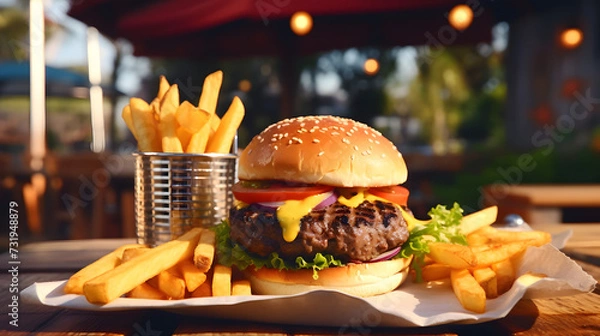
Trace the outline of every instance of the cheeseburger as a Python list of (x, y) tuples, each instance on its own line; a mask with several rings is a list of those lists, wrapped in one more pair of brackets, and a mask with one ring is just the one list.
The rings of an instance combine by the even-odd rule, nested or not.
[(291, 294), (319, 288), (329, 288), (360, 296), (370, 296), (392, 291), (406, 279), (411, 258), (402, 258), (397, 254), (410, 235), (405, 218), (412, 218), (407, 213), (408, 190), (401, 186), (407, 179), (407, 167), (401, 154), (394, 145), (379, 132), (360, 122), (333, 116), (310, 116), (283, 120), (270, 126), (256, 136), (240, 154), (238, 172), (240, 181), (232, 188), (236, 203), (230, 211), (228, 221), (217, 228), (218, 246), (221, 262), (244, 269), (251, 282), (254, 293), (262, 294)]

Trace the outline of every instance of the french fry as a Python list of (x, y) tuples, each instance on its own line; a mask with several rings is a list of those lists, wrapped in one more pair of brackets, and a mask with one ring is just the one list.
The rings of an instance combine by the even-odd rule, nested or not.
[(206, 152), (223, 153), (228, 153), (230, 150), (237, 131), (244, 117), (245, 111), (244, 106), (240, 99), (236, 96), (233, 100), (228, 110), (224, 115), (214, 135), (209, 140)]
[(211, 136), (212, 135), (216, 132), (220, 125), (221, 121), (221, 119), (215, 114), (213, 114), (209, 120), (211, 132)]
[(477, 232), (474, 232), (466, 236), (468, 245), (473, 247), (480, 246), (484, 246), (489, 243), (489, 241), (488, 237)]
[(212, 296), (231, 296), (231, 283), (232, 269), (229, 267), (217, 264), (213, 268), (212, 291)]
[(210, 282), (207, 281), (202, 284), (195, 290), (191, 293), (191, 297), (197, 298), (198, 297), (208, 297), (212, 296), (212, 291)]
[(205, 79), (203, 85), (202, 93), (201, 93), (198, 105), (199, 108), (211, 114), (215, 114), (219, 94), (222, 83), (223, 77), (223, 72), (219, 70), (208, 75)]
[(138, 140), (139, 142), (136, 132), (136, 130), (133, 123), (132, 114), (130, 105), (127, 105), (123, 108), (122, 113), (122, 117), (126, 125), (133, 135), (137, 142)]
[(191, 260), (185, 260), (178, 264), (179, 271), (184, 279), (187, 291), (192, 292), (194, 291), (207, 280), (207, 275), (196, 267)]
[(491, 265), (492, 270), (497, 274), (497, 278), (498, 294), (500, 295), (508, 291), (512, 286), (515, 280), (516, 276), (511, 260), (507, 259)]
[(487, 267), (485, 268), (474, 269), (472, 273), (475, 279), (483, 289), (486, 295), (486, 298), (490, 299), (498, 297), (498, 281), (496, 274), (491, 268)]
[(123, 251), (122, 257), (121, 260), (122, 263), (126, 262), (136, 257), (145, 253), (151, 249), (149, 248), (144, 246), (140, 246), (140, 247), (129, 248)]
[(548, 232), (538, 231), (513, 231), (501, 230), (491, 227), (483, 227), (473, 233), (473, 235), (476, 235), (480, 241), (485, 241), (485, 244), (497, 243), (501, 244), (519, 241), (531, 241), (532, 246), (541, 246), (551, 242), (551, 236)]
[(130, 291), (140, 284), (157, 275), (161, 272), (170, 268), (182, 260), (192, 257), (195, 247), (197, 246), (201, 230), (200, 228), (194, 228), (175, 240), (165, 243), (150, 250), (146, 253), (118, 266), (111, 270), (100, 275), (85, 283), (83, 287), (83, 291), (87, 300), (92, 303), (105, 304)]
[(422, 277), (425, 282), (442, 280), (450, 277), (450, 273), (451, 269), (449, 266), (436, 263), (423, 266), (422, 271)]
[(205, 153), (206, 149), (211, 133), (210, 128), (210, 124), (206, 123), (202, 128), (191, 136), (188, 146), (186, 148), (186, 153)]
[(205, 229), (202, 233), (197, 246), (194, 251), (193, 257), (193, 261), (196, 267), (202, 272), (208, 272), (213, 262), (215, 251), (215, 233), (213, 230)]
[(446, 243), (439, 243), (430, 243), (429, 246), (430, 251), (429, 256), (438, 263), (446, 265), (454, 269), (465, 269), (477, 266), (477, 259), (470, 247), (461, 245)]
[(189, 132), (186, 128), (179, 126), (176, 130), (176, 135), (178, 139), (179, 139), (182, 146), (182, 148), (187, 148), (189, 144), (191, 138), (193, 134)]
[(474, 232), (483, 227), (489, 226), (495, 222), (497, 218), (498, 209), (497, 206), (491, 206), (486, 208), (468, 215), (464, 216), (461, 222), (460, 227), (461, 232), (465, 235), (469, 235), (470, 233)]
[(169, 269), (170, 270), (165, 270), (159, 273), (156, 281), (158, 290), (166, 294), (169, 298), (174, 300), (183, 299), (185, 295), (186, 291), (186, 285), (184, 280), (177, 274), (173, 270)]
[(161, 151), (161, 141), (152, 109), (144, 100), (137, 98), (130, 98), (130, 105), (132, 121), (137, 137), (139, 150), (143, 152), (152, 152)]
[(127, 294), (127, 297), (132, 298), (152, 299), (163, 300), (168, 298), (164, 293), (148, 284), (148, 283), (144, 282), (133, 289)]
[(236, 296), (252, 295), (250, 281), (246, 280), (238, 280), (233, 282), (232, 287), (231, 295)]
[(463, 269), (459, 270), (452, 270), (450, 275), (452, 287), (455, 294), (464, 309), (478, 313), (484, 313), (486, 305), (486, 293), (467, 269)]
[(488, 267), (494, 264), (510, 258), (515, 255), (524, 250), (531, 245), (532, 241), (518, 241), (509, 243), (493, 245), (488, 249), (475, 253), (476, 261), (473, 267)]
[(210, 119), (215, 114), (211, 114), (203, 110), (197, 108), (187, 101), (185, 101), (176, 109), (176, 119), (179, 125), (184, 128), (190, 133), (194, 133), (200, 130), (205, 124), (210, 123)]
[(65, 285), (64, 290), (64, 294), (83, 294), (84, 283), (97, 276), (115, 268), (121, 263), (121, 258), (124, 251), (130, 248), (137, 248), (142, 247), (142, 245), (134, 244), (128, 244), (120, 247), (109, 253), (83, 268), (71, 276)]
[(159, 102), (162, 101), (166, 93), (169, 89), (170, 88), (170, 84), (169, 83), (164, 75), (161, 75), (159, 78), (159, 87), (156, 98), (157, 98)]
[(179, 93), (177, 84), (173, 84), (165, 94), (165, 95), (160, 106), (159, 121), (159, 127), (162, 138), (162, 148), (163, 152), (182, 153), (183, 151), (182, 145), (177, 136), (176, 129), (177, 128), (175, 115), (179, 105)]

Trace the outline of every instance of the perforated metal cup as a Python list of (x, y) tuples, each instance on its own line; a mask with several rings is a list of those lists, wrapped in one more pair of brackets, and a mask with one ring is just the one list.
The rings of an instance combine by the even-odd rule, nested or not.
[(137, 239), (138, 243), (150, 246), (155, 246), (174, 239), (194, 227), (210, 227), (216, 225), (226, 218), (229, 210), (233, 203), (232, 187), (237, 180), (237, 156), (232, 154), (187, 154), (148, 152), (146, 153), (134, 153), (136, 163), (135, 172), (135, 214)]

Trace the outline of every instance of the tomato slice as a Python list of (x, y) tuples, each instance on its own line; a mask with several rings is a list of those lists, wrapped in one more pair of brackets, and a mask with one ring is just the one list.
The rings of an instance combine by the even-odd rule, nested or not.
[(400, 186), (387, 186), (383, 187), (369, 188), (368, 192), (374, 195), (388, 200), (399, 205), (406, 206), (408, 199), (409, 195), (409, 191), (407, 188)]
[(256, 185), (249, 185), (248, 182), (238, 182), (233, 186), (232, 190), (235, 198), (240, 201), (247, 203), (278, 202), (289, 200), (301, 200), (313, 195), (319, 194), (331, 191), (335, 188), (334, 187), (321, 185), (310, 185), (292, 186), (281, 184), (261, 185), (260, 183)]

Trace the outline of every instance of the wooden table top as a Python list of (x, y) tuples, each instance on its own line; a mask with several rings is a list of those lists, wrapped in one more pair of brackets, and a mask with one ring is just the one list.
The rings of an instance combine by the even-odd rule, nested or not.
[[(586, 185), (502, 185), (502, 191), (503, 197), (510, 197), (528, 204), (540, 206), (577, 207), (596, 206), (600, 206), (600, 185), (584, 184)], [(494, 186), (489, 186), (490, 189), (497, 188)]]
[[(191, 317), (158, 310), (146, 310), (119, 312), (92, 312), (62, 309), (19, 302), (19, 327), (9, 325), (11, 295), (10, 290), (11, 275), (4, 271), (0, 276), (1, 299), (0, 333), (10, 335), (23, 335), (33, 333), (60, 335), (167, 335), (200, 334), (204, 335), (221, 334), (250, 335), (264, 334), (273, 335), (331, 335), (335, 334), (370, 335), (379, 334), (400, 335), (409, 334), (430, 335), (493, 334), (545, 335), (549, 334), (570, 335), (600, 335), (600, 287), (591, 293), (545, 299), (521, 300), (505, 318), (475, 325), (460, 325), (456, 324), (419, 328), (386, 328), (365, 326), (360, 324), (343, 327), (319, 327), (300, 325), (283, 325), (231, 320), (217, 320), (199, 317)], [(31, 244), (20, 248), (19, 288), (22, 290), (34, 283), (66, 279), (78, 269), (118, 246), (132, 241), (123, 239), (78, 241), (44, 242)], [(600, 224), (588, 224), (568, 225), (546, 226), (549, 232), (558, 232), (566, 228), (573, 229), (573, 235), (564, 251), (596, 279), (600, 281)], [(6, 252), (0, 258), (2, 265), (9, 265)]]

